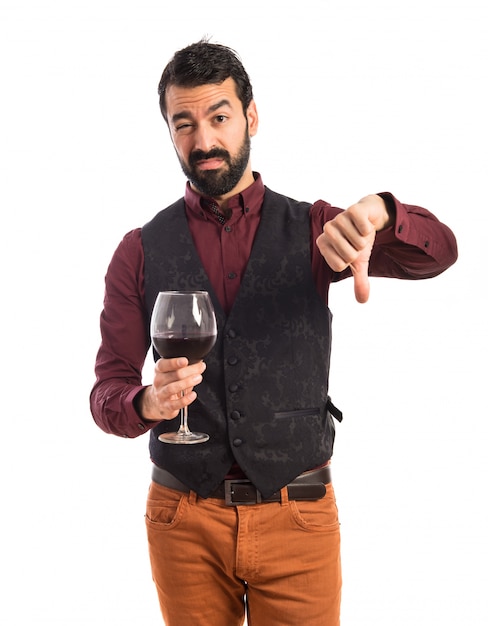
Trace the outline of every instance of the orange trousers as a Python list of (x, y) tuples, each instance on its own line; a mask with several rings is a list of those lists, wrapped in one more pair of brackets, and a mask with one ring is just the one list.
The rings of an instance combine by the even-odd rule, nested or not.
[(324, 498), (317, 501), (288, 501), (287, 489), (282, 489), (282, 503), (265, 503), (241, 506), (227, 506), (222, 499), (201, 499), (194, 492), (183, 494), (152, 482), (147, 499), (146, 523), (152, 572), (166, 626), (241, 626), (247, 614), (248, 626), (339, 626), (341, 590), (340, 535), (338, 516), (333, 486), (329, 484)]

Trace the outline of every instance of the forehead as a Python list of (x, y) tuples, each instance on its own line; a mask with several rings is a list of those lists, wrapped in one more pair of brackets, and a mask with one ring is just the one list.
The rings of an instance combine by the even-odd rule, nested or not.
[(228, 78), (223, 82), (219, 84), (207, 84), (195, 87), (184, 87), (173, 85), (169, 86), (166, 93), (166, 102), (168, 119), (172, 119), (176, 115), (180, 115), (184, 113), (195, 115), (199, 113), (204, 114), (211, 111), (216, 104), (225, 103), (231, 108), (242, 108), (240, 101), (237, 95), (235, 82), (232, 78)]

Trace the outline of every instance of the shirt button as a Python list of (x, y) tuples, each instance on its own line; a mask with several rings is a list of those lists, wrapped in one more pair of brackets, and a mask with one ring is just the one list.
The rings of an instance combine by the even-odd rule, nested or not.
[(228, 275), (228, 278), (231, 279), (235, 279), (237, 276), (238, 275), (234, 272), (230, 272)]
[(145, 426), (141, 423), (138, 423), (138, 428), (141, 430), (145, 430)]
[(399, 235), (403, 230), (403, 225), (399, 225), (398, 230)]
[(225, 225), (225, 230), (226, 232), (230, 232), (232, 231), (232, 227), (228, 225), (226, 227)]
[(430, 243), (429, 241), (425, 241), (424, 243), (424, 247), (427, 248), (429, 247)]

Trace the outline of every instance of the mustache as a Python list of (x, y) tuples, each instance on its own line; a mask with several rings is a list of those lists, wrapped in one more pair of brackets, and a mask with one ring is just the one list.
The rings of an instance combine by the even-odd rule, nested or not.
[(189, 161), (190, 165), (195, 165), (197, 162), (214, 158), (221, 158), (227, 162), (231, 161), (230, 160), (230, 154), (226, 150), (218, 148), (214, 148), (207, 152), (197, 149), (192, 152), (189, 157)]

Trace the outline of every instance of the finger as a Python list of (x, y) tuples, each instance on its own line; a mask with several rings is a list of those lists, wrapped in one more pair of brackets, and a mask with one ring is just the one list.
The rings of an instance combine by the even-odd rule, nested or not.
[(190, 365), (188, 365), (188, 360), (184, 357), (172, 359), (160, 359), (156, 362), (155, 371), (155, 376), (160, 382), (160, 384), (165, 384), (174, 380), (183, 380), (197, 374), (201, 374), (206, 370), (206, 365), (204, 361), (200, 361)]
[(170, 407), (174, 410), (179, 409), (190, 404), (195, 400), (197, 396), (196, 392), (192, 389), (188, 389), (185, 391), (180, 392), (169, 399), (165, 401), (167, 407)]
[(354, 283), (354, 291), (357, 302), (361, 303), (365, 303), (368, 301), (370, 292), (370, 285), (368, 273), (368, 264), (363, 262), (356, 265), (352, 263), (351, 267)]
[(332, 270), (336, 272), (341, 272), (348, 266), (352, 259), (345, 259), (346, 255), (344, 252), (344, 244), (341, 245), (339, 242), (333, 242), (324, 234), (322, 234), (316, 238), (316, 244), (320, 252)]
[(178, 357), (169, 359), (161, 358), (156, 362), (155, 367), (156, 371), (162, 373), (166, 372), (175, 371), (184, 367), (188, 366), (188, 359), (185, 357)]
[(193, 387), (201, 383), (203, 379), (202, 374), (197, 374), (185, 378), (174, 381), (165, 385), (162, 389), (164, 395), (172, 397), (173, 399), (179, 397), (183, 394), (190, 393), (193, 389)]
[(366, 221), (360, 222), (354, 221), (353, 216), (345, 212), (325, 224), (323, 228), (323, 233), (317, 237), (316, 243), (321, 253), (333, 271), (340, 272), (356, 261), (360, 253), (368, 244), (371, 237), (371, 225)]
[(188, 393), (179, 393), (170, 397), (160, 401), (159, 406), (159, 414), (162, 419), (174, 419), (179, 413), (182, 408), (189, 405), (196, 399), (197, 395), (193, 390), (189, 390)]

